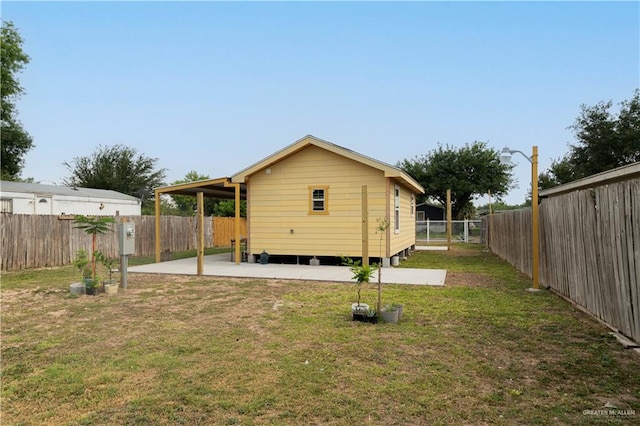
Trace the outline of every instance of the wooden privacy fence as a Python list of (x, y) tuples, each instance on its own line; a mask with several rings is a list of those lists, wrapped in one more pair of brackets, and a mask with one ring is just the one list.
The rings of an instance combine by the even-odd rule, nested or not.
[[(543, 200), (540, 207), (540, 282), (579, 305), (595, 316), (640, 343), (640, 178), (623, 181), (553, 196)], [(491, 250), (531, 277), (531, 209), (499, 213), (483, 219), (488, 222), (488, 242)]]
[[(235, 218), (231, 217), (214, 217), (213, 220), (214, 225), (213, 244), (216, 247), (224, 247), (229, 246), (232, 239), (235, 239)], [(240, 232), (241, 238), (246, 238), (247, 235), (246, 218), (240, 218)]]
[[(7, 271), (54, 266), (61, 266), (71, 264), (75, 258), (78, 249), (91, 250), (91, 237), (79, 229), (75, 229), (73, 220), (60, 218), (52, 215), (20, 215), (0, 214), (1, 270)], [(197, 248), (197, 236), (196, 221), (194, 217), (161, 216), (161, 251), (169, 250), (171, 252), (190, 250)], [(119, 217), (135, 224), (136, 230), (136, 256), (153, 256), (155, 252), (155, 216), (150, 216)], [(233, 230), (233, 218), (206, 218), (204, 222), (205, 247), (213, 247), (215, 234), (222, 235), (223, 246), (230, 246), (229, 227)], [(97, 236), (97, 248), (109, 258), (118, 258), (117, 224), (112, 224), (113, 232)], [(213, 228), (218, 219), (229, 219), (221, 222), (220, 230)], [(242, 222), (244, 232), (243, 236), (247, 234), (244, 218)]]

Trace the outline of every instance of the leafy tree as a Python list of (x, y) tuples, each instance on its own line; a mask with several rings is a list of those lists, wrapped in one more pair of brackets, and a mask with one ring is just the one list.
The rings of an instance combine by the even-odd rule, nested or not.
[(32, 137), (26, 132), (17, 118), (16, 102), (25, 91), (20, 85), (16, 75), (23, 70), (30, 59), (28, 55), (23, 52), (22, 48), (23, 40), (12, 22), (2, 21), (0, 32), (0, 44), (2, 51), (0, 57), (0, 143), (1, 150), (0, 161), (0, 171), (2, 179), (11, 180), (18, 180), (23, 166), (25, 154), (33, 147)]
[[(185, 216), (182, 211), (180, 211), (171, 198), (165, 195), (162, 195), (160, 201), (160, 207), (161, 215), (170, 216)], [(143, 212), (144, 215), (155, 215), (155, 209), (148, 209), (149, 211), (145, 209)]]
[[(179, 216), (194, 216), (197, 208), (197, 198), (193, 196), (179, 195), (170, 195), (177, 208)], [(184, 179), (178, 180), (171, 183), (171, 185), (174, 185), (210, 179), (209, 175), (201, 175), (195, 171), (191, 171), (186, 174)], [(204, 198), (204, 214), (208, 216), (213, 216), (216, 200), (209, 198)]]
[(490, 207), (488, 203), (476, 208), (477, 212), (489, 212), (491, 206), (491, 211), (504, 211), (521, 209), (531, 205), (530, 198), (522, 204), (518, 204), (514, 205), (507, 204), (501, 201), (497, 201), (492, 203)]
[(498, 199), (505, 194), (512, 186), (513, 181), (511, 171), (514, 166), (501, 163), (499, 159), (499, 151), (488, 148), (486, 143), (476, 141), (457, 149), (448, 145), (443, 146), (439, 144), (437, 148), (425, 155), (403, 160), (398, 166), (420, 183), (425, 189), (425, 196), (419, 197), (421, 202), (431, 198), (446, 206), (446, 190), (451, 189), (452, 215), (454, 219), (461, 219), (474, 210), (472, 203), (473, 197), (485, 194), (489, 191)]
[(539, 175), (539, 185), (542, 189), (562, 184), (625, 165), (640, 161), (640, 90), (636, 89), (631, 100), (621, 102), (617, 116), (611, 112), (612, 102), (601, 102), (593, 106), (581, 105), (581, 113), (569, 129), (573, 130), (576, 144), (569, 144), (570, 150), (564, 157), (554, 160), (548, 170)]
[[(213, 213), (214, 216), (231, 217), (235, 217), (235, 200), (219, 200), (215, 205)], [(246, 217), (246, 202), (241, 199), (240, 212), (241, 217)]]
[[(235, 217), (235, 201), (222, 199), (204, 198), (204, 214), (208, 216), (214, 216)], [(197, 199), (195, 196), (175, 195), (170, 196), (176, 206), (179, 215), (186, 216), (194, 216), (197, 209)], [(202, 175), (194, 171), (189, 171), (183, 179), (172, 182), (172, 185), (194, 182), (211, 178), (207, 175)], [(246, 218), (246, 202), (241, 200), (241, 216)]]
[(164, 186), (165, 169), (156, 170), (157, 159), (147, 157), (137, 153), (136, 149), (120, 145), (116, 145), (109, 147), (99, 146), (91, 156), (76, 157), (70, 162), (63, 162), (72, 175), (63, 180), (63, 184), (67, 186), (115, 190), (141, 199), (143, 214), (153, 213), (154, 205), (154, 187)]

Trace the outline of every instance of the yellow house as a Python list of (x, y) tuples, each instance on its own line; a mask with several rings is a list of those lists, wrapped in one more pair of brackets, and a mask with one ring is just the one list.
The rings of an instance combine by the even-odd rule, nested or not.
[[(421, 186), (401, 169), (307, 134), (307, 136), (232, 176), (231, 183), (246, 189), (247, 213), (247, 250), (250, 255), (259, 256), (264, 250), (271, 255), (314, 257), (344, 255), (351, 257), (382, 258), (386, 264), (393, 255), (406, 255), (415, 245), (415, 223), (416, 195), (425, 191)], [(381, 220), (388, 224), (387, 230), (379, 231)]]
[[(203, 273), (204, 242), (203, 209), (204, 197), (236, 199), (235, 241), (246, 238), (249, 259), (254, 259), (263, 252), (278, 256), (296, 256), (300, 262), (315, 257), (336, 257), (340, 255), (363, 259), (365, 264), (372, 258), (381, 260), (386, 265), (394, 255), (406, 255), (415, 247), (416, 225), (416, 195), (424, 192), (422, 186), (398, 168), (310, 135), (303, 138), (232, 176), (173, 185), (155, 189), (155, 251), (156, 263), (161, 261), (161, 231), (160, 198), (163, 194), (196, 196), (198, 204), (197, 224), (199, 231), (197, 248), (198, 258), (198, 275)], [(247, 200), (247, 235), (240, 235), (240, 200)], [(240, 263), (240, 244), (235, 244), (235, 262)], [(381, 232), (380, 224), (389, 224)]]

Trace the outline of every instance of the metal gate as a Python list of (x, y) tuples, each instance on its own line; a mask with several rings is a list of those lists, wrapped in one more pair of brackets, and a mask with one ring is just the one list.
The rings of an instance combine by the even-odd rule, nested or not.
[[(447, 242), (447, 220), (427, 220), (425, 221), (416, 221), (416, 243)], [(451, 222), (452, 229), (451, 236), (453, 242), (477, 243), (481, 243), (482, 231), (482, 220), (455, 220)]]

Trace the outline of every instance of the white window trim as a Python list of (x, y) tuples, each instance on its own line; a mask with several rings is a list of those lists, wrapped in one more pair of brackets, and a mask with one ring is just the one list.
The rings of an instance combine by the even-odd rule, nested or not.
[(411, 194), (410, 197), (410, 206), (411, 210), (410, 215), (411, 218), (414, 218), (415, 214), (415, 194)]

